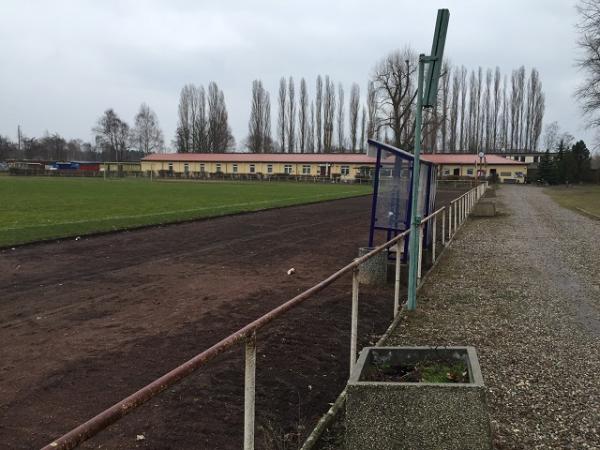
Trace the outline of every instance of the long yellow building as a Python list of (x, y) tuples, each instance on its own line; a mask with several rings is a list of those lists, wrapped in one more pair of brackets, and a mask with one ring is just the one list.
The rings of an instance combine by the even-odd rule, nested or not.
[[(217, 178), (222, 175), (231, 176), (249, 176), (259, 178), (267, 178), (272, 176), (311, 177), (322, 177), (346, 181), (369, 178), (375, 166), (375, 158), (364, 154), (309, 154), (287, 153), (265, 154), (243, 153), (179, 153), (175, 154), (154, 154), (141, 159), (141, 172), (154, 175), (202, 178)], [(437, 164), (438, 178), (476, 178), (478, 170), (481, 177), (493, 177), (502, 182), (517, 183), (524, 183), (527, 167), (526, 163), (510, 160), (501, 156), (489, 155), (483, 159), (483, 165), (479, 166), (479, 158), (473, 154), (424, 154), (421, 159)]]

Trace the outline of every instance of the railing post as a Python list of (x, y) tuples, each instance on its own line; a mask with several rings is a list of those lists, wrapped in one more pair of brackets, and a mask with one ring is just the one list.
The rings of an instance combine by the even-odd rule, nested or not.
[(244, 395), (245, 399), (244, 410), (244, 450), (254, 450), (255, 413), (255, 391), (256, 351), (256, 334), (252, 333), (246, 340), (245, 353), (245, 390)]
[(357, 325), (358, 321), (358, 304), (359, 290), (358, 267), (353, 270), (352, 283), (352, 297), (351, 320), (351, 332), (350, 355), (350, 372), (351, 374), (356, 363), (357, 345), (357, 339), (358, 329)]
[(394, 302), (394, 311), (393, 309), (394, 318), (396, 317), (399, 311), (400, 305), (400, 292), (401, 270), (401, 252), (404, 247), (404, 238), (401, 238), (396, 244), (396, 250), (395, 273), (395, 279)]
[(457, 227), (458, 221), (458, 201), (455, 201), (454, 204), (454, 216), (453, 221), (454, 219), (453, 229), (454, 229), (453, 233), (456, 234)]
[(433, 219), (432, 228), (432, 263), (435, 262), (436, 256), (436, 246), (437, 236), (436, 231), (437, 215), (432, 218)]
[(450, 241), (452, 237), (453, 221), (453, 205), (451, 202), (449, 207), (448, 226), (448, 241)]
[(446, 210), (445, 207), (442, 211), (442, 246), (445, 246), (445, 238), (446, 220)]
[(419, 226), (418, 233), (419, 244), (418, 251), (418, 259), (417, 282), (417, 287), (421, 279), (422, 267), (423, 244), (424, 233), (423, 232), (424, 226), (422, 222)]

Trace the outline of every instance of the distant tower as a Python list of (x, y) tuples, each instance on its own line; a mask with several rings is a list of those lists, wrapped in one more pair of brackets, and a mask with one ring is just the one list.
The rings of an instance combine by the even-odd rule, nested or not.
[(21, 128), (19, 124), (18, 126), (17, 132), (18, 144), (18, 150), (20, 153), (21, 149)]

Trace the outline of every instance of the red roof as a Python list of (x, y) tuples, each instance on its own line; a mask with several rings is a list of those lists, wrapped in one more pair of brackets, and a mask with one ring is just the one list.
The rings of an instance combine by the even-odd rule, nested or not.
[[(457, 164), (462, 165), (479, 163), (479, 157), (475, 154), (424, 154), (421, 159), (440, 165), (446, 165)], [(514, 161), (504, 157), (496, 155), (486, 155), (483, 160), (484, 164), (501, 165), (522, 165), (525, 163)]]
[[(327, 163), (350, 164), (365, 164), (370, 165), (375, 164), (375, 158), (364, 154), (352, 154), (294, 153), (232, 153), (180, 153), (154, 154), (144, 157), (142, 161), (167, 161), (171, 162), (179, 161), (214, 162), (248, 162), (281, 163)], [(423, 154), (421, 160), (437, 164), (475, 164), (480, 160), (476, 154)], [(522, 165), (523, 163), (515, 161), (496, 155), (487, 155), (484, 163), (498, 165)], [(385, 160), (386, 164), (393, 162), (392, 156)]]
[(188, 161), (211, 162), (279, 162), (284, 163), (288, 162), (295, 163), (355, 163), (374, 164), (375, 159), (364, 154), (326, 154), (320, 153), (316, 154), (310, 153), (235, 153), (182, 153), (160, 154), (152, 154), (142, 159), (145, 161)]

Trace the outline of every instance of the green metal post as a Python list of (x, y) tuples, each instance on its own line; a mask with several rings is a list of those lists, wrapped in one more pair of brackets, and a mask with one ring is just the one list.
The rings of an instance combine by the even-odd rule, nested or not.
[(424, 73), (425, 55), (421, 54), (419, 58), (418, 81), (417, 100), (415, 116), (414, 153), (412, 181), (411, 218), (411, 229), (409, 237), (409, 259), (408, 292), (407, 309), (412, 310), (416, 309), (417, 274), (419, 261), (419, 230), (421, 219), (418, 208), (420, 164), (421, 137), (423, 85)]

